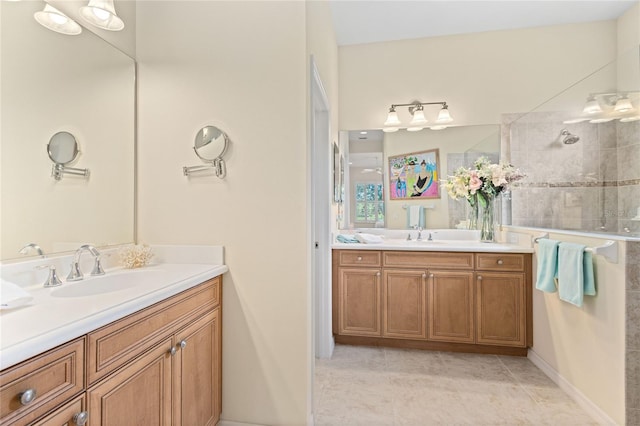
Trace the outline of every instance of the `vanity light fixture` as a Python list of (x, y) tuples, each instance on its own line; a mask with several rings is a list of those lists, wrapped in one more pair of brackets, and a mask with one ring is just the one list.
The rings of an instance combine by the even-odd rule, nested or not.
[(625, 95), (624, 95), (617, 100), (614, 107), (614, 111), (622, 113), (631, 111), (634, 109), (632, 104), (629, 98)]
[(43, 10), (34, 13), (34, 19), (43, 26), (48, 29), (61, 34), (70, 35), (79, 35), (82, 31), (82, 27), (73, 20), (49, 4), (46, 4)]
[(602, 109), (598, 101), (593, 94), (589, 96), (585, 105), (582, 111), (586, 114), (594, 114), (601, 113)]
[(419, 131), (426, 127), (428, 121), (424, 115), (424, 105), (441, 105), (442, 107), (436, 120), (437, 125), (429, 127), (433, 130), (440, 130), (446, 128), (446, 124), (452, 122), (453, 120), (448, 110), (448, 106), (446, 102), (423, 102), (415, 101), (408, 104), (392, 104), (382, 130), (385, 132), (394, 132), (400, 129), (401, 122), (396, 111), (396, 107), (407, 106), (412, 118), (407, 129), (409, 131)]
[(80, 14), (85, 21), (99, 28), (111, 31), (121, 31), (124, 27), (124, 22), (116, 14), (113, 0), (89, 0), (88, 5), (80, 8)]

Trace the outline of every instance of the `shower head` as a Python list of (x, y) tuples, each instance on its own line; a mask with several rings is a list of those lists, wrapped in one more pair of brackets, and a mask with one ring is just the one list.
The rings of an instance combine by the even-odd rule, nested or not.
[(579, 141), (580, 138), (578, 136), (574, 135), (567, 130), (568, 129), (563, 129), (560, 134), (560, 136), (564, 138), (562, 138), (562, 142), (565, 144), (574, 144)]

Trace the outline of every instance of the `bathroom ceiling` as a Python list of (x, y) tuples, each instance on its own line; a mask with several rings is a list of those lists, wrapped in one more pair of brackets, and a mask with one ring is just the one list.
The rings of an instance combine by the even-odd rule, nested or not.
[(487, 1), (477, 0), (473, 1), (441, 0), (388, 1), (366, 0), (351, 1), (341, 0), (331, 0), (331, 8), (338, 45), (346, 45), (489, 31), (514, 29), (615, 19), (639, 1), (624, 0), (580, 0), (558, 1), (539, 0), (535, 1), (517, 0)]

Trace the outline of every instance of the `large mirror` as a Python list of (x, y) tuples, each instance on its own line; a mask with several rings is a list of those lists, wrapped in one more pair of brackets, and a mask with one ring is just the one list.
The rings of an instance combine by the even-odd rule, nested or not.
[[(134, 241), (134, 149), (135, 61), (88, 30), (74, 36), (55, 33), (38, 24), (33, 13), (43, 10), (45, 3), (38, 1), (4, 2), (0, 4), (1, 27), (1, 80), (0, 199), (2, 211), (0, 219), (0, 259), (20, 258), (19, 250), (28, 243), (37, 243), (47, 254), (75, 249), (81, 244), (88, 243), (101, 246)], [(65, 131), (75, 136), (79, 161), (92, 172), (89, 178), (70, 177), (57, 181), (51, 178), (51, 162), (47, 145), (53, 136)]]
[(460, 166), (469, 167), (480, 156), (485, 155), (495, 162), (499, 160), (500, 144), (500, 125), (477, 125), (452, 127), (437, 131), (425, 129), (417, 132), (402, 130), (392, 133), (385, 133), (380, 130), (355, 130), (347, 132), (348, 138), (348, 169), (345, 193), (345, 213), (348, 228), (370, 228), (407, 229), (408, 225), (407, 207), (415, 205), (424, 206), (425, 222), (426, 228), (454, 228), (466, 219), (466, 203), (450, 199), (442, 187), (439, 198), (391, 199), (389, 190), (393, 180), (390, 176), (389, 157), (422, 152), (429, 150), (438, 150), (438, 174), (436, 180), (444, 179)]

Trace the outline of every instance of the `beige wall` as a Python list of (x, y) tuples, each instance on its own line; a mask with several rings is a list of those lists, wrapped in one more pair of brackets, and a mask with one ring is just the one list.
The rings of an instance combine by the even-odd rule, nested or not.
[[(594, 256), (595, 279), (598, 293), (596, 297), (585, 297), (583, 307), (579, 308), (559, 300), (557, 293), (549, 294), (533, 289), (533, 315), (534, 345), (532, 350), (573, 386), (579, 390), (617, 424), (624, 424), (625, 406), (625, 258), (624, 243), (619, 244), (618, 253), (620, 257), (618, 263), (611, 263), (601, 256)], [(591, 247), (604, 244), (606, 239), (582, 237), (560, 233), (551, 233), (550, 238), (562, 241), (581, 243)], [(540, 235), (537, 231), (532, 235)]]
[[(337, 140), (337, 49), (326, 2), (239, 2), (141, 2), (138, 6), (138, 53), (140, 74), (139, 163), (139, 233), (141, 242), (224, 244), (230, 272), (225, 278), (224, 292), (223, 415), (224, 420), (265, 424), (305, 424), (311, 409), (311, 316), (306, 228), (306, 212), (307, 140), (309, 54), (314, 56), (330, 103), (333, 139)], [(212, 177), (183, 178), (179, 167), (199, 162), (190, 149), (195, 132), (205, 123), (222, 127), (233, 141), (227, 157), (228, 177), (222, 181)]]
[[(203, 2), (162, 1), (137, 3), (137, 52), (139, 68), (139, 240), (148, 243), (224, 244), (225, 260), (231, 271), (224, 276), (223, 369), (223, 418), (232, 421), (265, 424), (304, 424), (310, 411), (308, 396), (310, 388), (310, 302), (306, 205), (307, 147), (307, 68), (304, 2)], [(212, 176), (184, 178), (180, 167), (199, 163), (191, 148), (197, 130), (208, 123), (226, 130), (232, 142), (227, 158), (228, 175), (223, 181)]]
[(617, 33), (618, 71), (617, 79), (618, 83), (617, 89), (621, 92), (626, 91), (638, 91), (640, 88), (640, 61), (639, 57), (640, 53), (640, 3), (638, 3), (617, 20)]
[[(603, 21), (592, 23), (565, 25), (527, 29), (501, 31), (339, 47), (340, 106), (340, 129), (382, 128), (390, 103), (407, 103), (417, 99), (423, 101), (447, 101), (457, 125), (500, 123), (500, 113), (529, 111), (585, 76), (615, 59), (616, 49), (616, 21)], [(428, 107), (424, 109), (428, 119), (434, 120), (438, 108)], [(406, 110), (400, 112), (401, 120), (408, 121), (409, 116)]]

